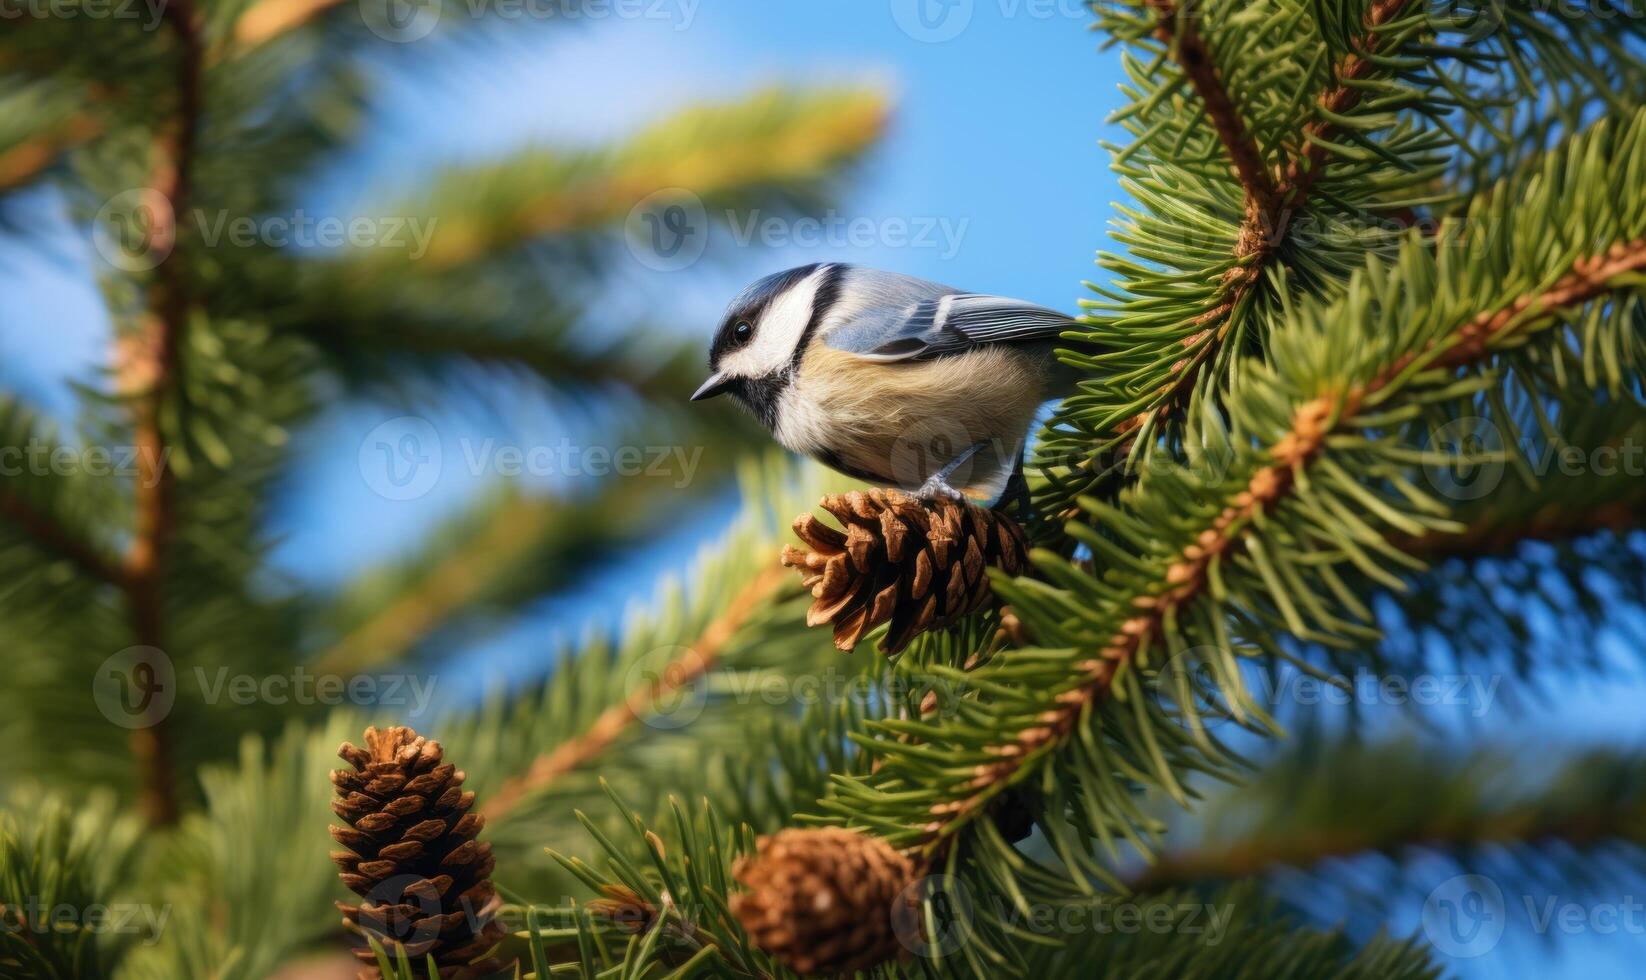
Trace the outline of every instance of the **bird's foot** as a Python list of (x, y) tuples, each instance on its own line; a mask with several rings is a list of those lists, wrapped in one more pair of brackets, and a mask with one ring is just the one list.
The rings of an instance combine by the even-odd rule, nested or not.
[(919, 499), (930, 502), (940, 499), (946, 499), (958, 502), (962, 502), (966, 500), (964, 493), (948, 484), (944, 478), (943, 474), (932, 474), (916, 491), (916, 495)]
[(962, 492), (949, 485), (948, 478), (980, 450), (987, 446), (987, 442), (979, 442), (972, 445), (949, 461), (939, 470), (928, 477), (915, 494), (920, 498), (928, 501), (944, 498), (958, 502), (963, 502), (967, 499)]

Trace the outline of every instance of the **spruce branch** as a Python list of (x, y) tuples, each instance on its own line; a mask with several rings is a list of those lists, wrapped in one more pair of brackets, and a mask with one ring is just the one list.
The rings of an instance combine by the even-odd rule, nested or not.
[[(1559, 312), (1584, 305), (1631, 281), (1636, 273), (1646, 270), (1646, 237), (1614, 243), (1605, 253), (1580, 256), (1571, 262), (1569, 271), (1544, 290), (1519, 295), (1506, 307), (1493, 311), (1483, 311), (1472, 320), (1460, 326), (1447, 343), (1431, 341), (1425, 353), (1441, 350), (1431, 364), (1445, 368), (1459, 367), (1484, 359), (1507, 334), (1545, 324)], [(1422, 354), (1398, 361), (1368, 388), (1371, 392), (1390, 382), (1414, 362), (1423, 362)]]
[[(1067, 400), (1037, 445), (1044, 484), (1036, 492), (1048, 511), (1071, 517), (1080, 494), (1113, 495), (1159, 450), (1174, 451), (1194, 398), (1216, 399), (1245, 354), (1267, 342), (1261, 334), (1290, 298), (1330, 293), (1341, 286), (1367, 253), (1392, 254), (1420, 207), (1444, 215), (1531, 153), (1595, 118), (1581, 107), (1625, 111), (1646, 93), (1638, 59), (1627, 47), (1639, 32), (1631, 23), (1622, 39), (1584, 8), (1552, 12), (1534, 5), (1485, 3), (1454, 13), (1485, 30), (1468, 45), (1448, 44), (1447, 22), (1422, 5), (1383, 0), (1343, 6), (1203, 3), (1186, 8), (1139, 0), (1102, 10), (1103, 26), (1132, 46), (1125, 61), (1132, 103), (1115, 116), (1135, 137), (1128, 146), (1113, 146), (1114, 168), (1143, 205), (1125, 210), (1118, 237), (1130, 255), (1105, 255), (1099, 263), (1119, 276), (1113, 286), (1091, 286), (1100, 295), (1087, 339), (1106, 353), (1064, 355), (1093, 376), (1085, 391)], [(1250, 206), (1264, 196), (1261, 182), (1250, 178), (1248, 144), (1257, 148), (1274, 187), (1271, 209)], [(1474, 178), (1447, 182), (1459, 154), (1475, 159)], [(1281, 293), (1279, 272), (1289, 273), (1295, 294)], [(1194, 90), (1193, 101), (1177, 97), (1180, 86)]]
[(1180, 65), (1199, 96), (1244, 189), (1249, 210), (1265, 213), (1273, 208), (1276, 191), (1272, 176), (1250, 134), (1198, 27), (1199, 14), (1194, 0), (1180, 5), (1171, 0), (1148, 0), (1149, 5), (1156, 10), (1159, 23), (1155, 36), (1163, 43), (1172, 44)]
[[(1231, 265), (1225, 272), (1213, 305), (1193, 320), (1199, 329), (1182, 340), (1184, 349), (1193, 352), (1170, 366), (1174, 379), (1159, 389), (1147, 407), (1115, 427), (1118, 433), (1127, 434), (1116, 448), (1117, 455), (1129, 456), (1133, 438), (1150, 431), (1153, 420), (1183, 407), (1179, 402), (1195, 389), (1200, 371), (1227, 338), (1237, 311), (1248, 294), (1262, 281), (1264, 265), (1277, 252), (1295, 215), (1306, 205), (1311, 190), (1330, 163), (1336, 125), (1330, 118), (1347, 116), (1361, 100), (1365, 88), (1358, 83), (1378, 66), (1375, 57), (1384, 38), (1379, 29), (1400, 16), (1411, 0), (1375, 0), (1365, 15), (1365, 32), (1358, 40), (1357, 50), (1344, 55), (1332, 68), (1333, 85), (1316, 100), (1322, 112), (1305, 123), (1279, 167), (1279, 180), (1271, 180), (1244, 133), (1234, 103), (1222, 86), (1190, 17), (1184, 17), (1179, 40), (1180, 57), (1208, 109), (1246, 189), (1246, 218), (1240, 228)], [(1149, 0), (1160, 11), (1162, 40), (1168, 39), (1181, 14), (1169, 0)]]
[(75, 980), (113, 976), (124, 960), (131, 937), (115, 934), (126, 931), (101, 928), (91, 920), (63, 921), (61, 910), (117, 907), (130, 893), (137, 870), (136, 853), (143, 828), (128, 814), (119, 813), (112, 795), (100, 793), (72, 801), (49, 794), (43, 798), (38, 787), (17, 787), (0, 810), (0, 974), (15, 980)]
[[(1132, 891), (1147, 893), (1207, 882), (1238, 881), (1288, 868), (1304, 870), (1370, 853), (1398, 856), (1409, 851), (1450, 852), (1465, 848), (1523, 846), (1532, 848), (1559, 845), (1581, 848), (1621, 838), (1637, 839), (1646, 820), (1646, 802), (1638, 801), (1618, 808), (1552, 817), (1532, 807), (1478, 818), (1463, 819), (1431, 814), (1432, 820), (1393, 830), (1354, 828), (1308, 834), (1261, 835), (1234, 843), (1168, 852), (1126, 882)], [(1393, 789), (1385, 785), (1386, 795), (1393, 795)]]
[[(174, 508), (170, 475), (145, 474), (140, 478), (149, 488), (139, 491), (137, 534), (127, 560), (130, 575), (125, 592), (135, 638), (140, 645), (163, 649), (165, 630), (164, 554), (173, 532)], [(176, 777), (166, 719), (156, 719), (150, 726), (134, 729), (130, 737), (131, 751), (141, 771), (142, 806), (150, 821), (157, 825), (173, 824), (177, 820)], [(139, 446), (156, 449), (161, 446), (157, 418), (151, 417), (139, 425)]]
[[(462, 266), (535, 240), (583, 233), (611, 226), (654, 191), (683, 187), (710, 204), (725, 199), (736, 205), (753, 188), (802, 188), (857, 158), (876, 142), (888, 121), (888, 108), (882, 95), (862, 88), (802, 93), (774, 87), (733, 104), (697, 106), (642, 131), (613, 151), (566, 155), (543, 150), (524, 153), (504, 163), (454, 169), (438, 177), (420, 197), (400, 204), (392, 213), (442, 215), (416, 268), (425, 274)], [(400, 263), (405, 256), (380, 251), (359, 257), (363, 261)]]
[[(509, 870), (508, 887), (566, 888), (561, 870), (538, 861), (544, 846), (570, 847), (577, 830), (563, 819), (571, 810), (597, 807), (605, 780), (647, 808), (659, 806), (665, 792), (683, 787), (658, 781), (657, 771), (676, 773), (692, 791), (711, 793), (720, 801), (740, 785), (705, 760), (734, 756), (773, 778), (767, 747), (749, 745), (750, 733), (781, 716), (786, 727), (810, 693), (849, 684), (848, 694), (860, 690), (858, 673), (879, 663), (845, 664), (825, 638), (806, 628), (799, 591), (775, 559), (785, 532), (775, 520), (802, 507), (835, 484), (814, 467), (800, 471), (771, 457), (764, 465), (742, 467), (745, 507), (719, 546), (666, 581), (650, 604), (628, 609), (621, 628), (590, 627), (576, 643), (560, 642), (544, 669), (544, 680), (441, 723), (446, 744), (468, 761), (474, 787), (486, 801), (499, 792), (516, 794), (502, 810), (489, 809), (494, 843)], [(527, 791), (522, 776), (533, 769), (552, 778), (543, 792)], [(751, 605), (731, 623), (724, 619), (741, 595)], [(783, 700), (771, 702), (774, 684)]]
[[(104, 519), (111, 509), (119, 509), (123, 488), (112, 481), (66, 472), (45, 463), (74, 451), (35, 410), (20, 399), (0, 394), (0, 455), (15, 461), (29, 459), (29, 465), (0, 466), (0, 581), (8, 582), (0, 598), (0, 618), (8, 623), (18, 655), (28, 662), (30, 650), (63, 642), (61, 652), (45, 675), (33, 674), (25, 667), (9, 686), (18, 694), (47, 675), (64, 676), (79, 650), (104, 648), (110, 639), (128, 637), (125, 627), (114, 628), (110, 598), (119, 599), (128, 581), (122, 546)], [(0, 713), (20, 722), (16, 706), (38, 700), (22, 694), (9, 711), (0, 707)], [(19, 763), (28, 754), (18, 745), (9, 758)], [(73, 610), (74, 631), (64, 628), (64, 613)], [(117, 755), (130, 766), (123, 748)], [(17, 772), (32, 768), (24, 762)]]
[(1388, 46), (1386, 28), (1405, 13), (1412, 0), (1374, 0), (1364, 16), (1364, 32), (1351, 50), (1335, 63), (1331, 73), (1333, 85), (1317, 99), (1318, 110), (1314, 119), (1304, 127), (1298, 145), (1292, 148), (1279, 183), (1278, 195), (1285, 199), (1283, 210), (1273, 215), (1274, 221), (1263, 229), (1283, 229), (1289, 217), (1301, 207), (1333, 158), (1332, 144), (1341, 127), (1331, 119), (1346, 116), (1361, 103), (1366, 90), (1362, 82), (1375, 71), (1386, 70), (1387, 59), (1378, 58)]
[[(1565, 346), (1529, 344), (1539, 332), (1616, 351), (1609, 372), (1587, 371), (1591, 384), (1630, 385), (1640, 290), (1646, 283), (1646, 203), (1616, 161), (1635, 160), (1646, 138), (1646, 115), (1602, 122), (1438, 234), (1439, 247), (1411, 231), (1394, 266), (1373, 256), (1342, 296), (1296, 307), (1271, 336), (1267, 363), (1245, 365), (1243, 388), (1227, 401), (1233, 431), (1209, 405), (1193, 441), (1233, 452), (1234, 468), (1207, 476), (1188, 468), (1147, 475), (1120, 509), (1091, 500), (1083, 505), (1108, 531), (1069, 526), (1108, 569), (1102, 578), (1044, 551), (1033, 556), (1046, 581), (997, 579), (996, 588), (1046, 649), (1002, 658), (971, 676), (988, 697), (980, 715), (933, 725), (880, 726), (888, 733), (920, 735), (918, 748), (883, 738), (872, 745), (884, 762), (869, 780), (847, 780), (829, 808), (849, 821), (866, 823), (933, 860), (955, 860), (956, 834), (1005, 791), (1044, 770), (1045, 812), (1069, 813), (1081, 832), (1110, 842), (1117, 832), (1146, 847), (1133, 830), (1148, 818), (1122, 804), (1124, 779), (1152, 781), (1186, 805), (1179, 770), (1227, 768), (1228, 755), (1204, 730), (1185, 690), (1174, 695), (1189, 725), (1166, 714), (1140, 673), (1201, 643), (1234, 716), (1264, 726), (1264, 715), (1244, 694), (1233, 659), (1237, 635), (1278, 657), (1274, 632), (1347, 647), (1379, 635), (1365, 621), (1372, 617), (1331, 566), (1351, 566), (1396, 589), (1401, 583), (1379, 563), (1421, 570), (1422, 562), (1391, 547), (1391, 534), (1465, 530), (1445, 505), (1419, 491), (1399, 473), (1422, 456), (1400, 448), (1408, 430), (1396, 424), (1488, 388), (1494, 375), (1475, 373), (1484, 362), (1537, 363)], [(1560, 250), (1503, 247), (1540, 231), (1546, 214), (1566, 219), (1570, 245)], [(996, 873), (1012, 875), (1008, 850), (984, 836)], [(1102, 878), (1072, 839), (1059, 857)], [(1344, 360), (1345, 336), (1362, 338), (1363, 347)], [(1119, 697), (1125, 712), (1099, 710)], [(1177, 544), (1160, 541), (1162, 521)], [(1481, 263), (1492, 263), (1494, 276), (1480, 277)]]
[[(408, 657), (441, 628), (452, 623), (498, 619), (577, 582), (582, 572), (628, 547), (645, 543), (685, 505), (686, 488), (660, 495), (656, 481), (638, 476), (620, 476), (598, 482), (592, 491), (540, 496), (508, 482), (481, 496), (475, 504), (426, 536), (426, 545), (408, 557), (357, 577), (324, 617), (336, 625), (334, 637), (316, 658), (317, 670), (347, 675)], [(725, 486), (727, 460), (742, 440), (717, 431), (688, 430), (668, 436), (702, 451), (702, 464), (692, 476), (692, 487), (700, 493)], [(647, 439), (664, 439), (665, 433), (653, 429)]]
[(478, 521), (459, 519), (462, 538), (455, 548), (436, 547), (433, 554), (419, 555), (415, 563), (416, 577), (358, 622), (316, 659), (316, 670), (349, 676), (404, 657), (426, 636), (476, 602), (496, 580), (537, 550), (545, 534), (578, 526), (578, 517), (560, 502), (542, 500), (511, 490), (497, 499), (482, 502)]
[(1289, 434), (1269, 450), (1275, 462), (1255, 473), (1245, 487), (1183, 551), (1179, 561), (1167, 567), (1161, 592), (1136, 595), (1131, 603), (1137, 610), (1093, 657), (1077, 664), (1080, 682), (1057, 697), (1057, 704), (1004, 744), (990, 748), (999, 761), (977, 766), (965, 796), (933, 807), (924, 852), (938, 855), (955, 829), (969, 821), (1011, 783), (1021, 768), (1041, 758), (1068, 739), (1081, 719), (1109, 699), (1116, 676), (1144, 649), (1159, 641), (1164, 624), (1177, 620), (1180, 609), (1202, 593), (1214, 563), (1241, 547), (1244, 533), (1286, 497), (1299, 473), (1323, 448), (1334, 418), (1342, 408), (1324, 396), (1298, 407)]
[[(1365, 943), (1350, 942), (1343, 934), (1298, 927), (1248, 885), (1196, 895), (1187, 892), (1141, 897), (1118, 906), (1098, 897), (1056, 909), (1082, 918), (1134, 912), (1149, 929), (1080, 928), (1056, 941), (1023, 921), (983, 957), (961, 956), (948, 941), (981, 925), (984, 906), (938, 909), (929, 904), (935, 879), (920, 880), (911, 864), (868, 836), (835, 828), (784, 831), (758, 840), (748, 827), (728, 828), (707, 801), (691, 809), (672, 799), (669, 814), (653, 829), (611, 793), (622, 819), (617, 833), (601, 834), (584, 818), (603, 861), (554, 856), (588, 888), (604, 897), (584, 905), (526, 906), (519, 938), (529, 945), (538, 974), (715, 976), (787, 980), (800, 968), (821, 976), (869, 975), (889, 980), (950, 976), (990, 980), (1007, 975), (1064, 980), (1124, 980), (1141, 976), (1221, 977), (1246, 975), (1259, 962), (1267, 973), (1301, 977), (1328, 976), (1368, 980), (1434, 980), (1438, 975), (1421, 944), (1376, 937)], [(1210, 943), (1188, 917), (1212, 906), (1229, 916), (1226, 929)]]
[(1322, 451), (1340, 423), (1355, 418), (1385, 388), (1412, 370), (1430, 367), (1459, 368), (1486, 357), (1510, 332), (1595, 300), (1639, 272), (1646, 272), (1646, 238), (1617, 244), (1603, 254), (1581, 257), (1571, 263), (1571, 270), (1548, 289), (1517, 297), (1500, 311), (1485, 311), (1428, 344), (1422, 353), (1397, 358), (1363, 386), (1306, 402), (1295, 411), (1290, 431), (1268, 449), (1274, 463), (1256, 471), (1242, 491), (1168, 568), (1160, 589), (1136, 595), (1131, 603), (1137, 610), (1093, 657), (1078, 664), (1083, 680), (1057, 698), (1058, 703), (1007, 743), (992, 748), (1001, 761), (977, 766), (968, 795), (934, 807), (924, 850), (936, 855), (948, 837), (1012, 782), (1018, 772), (1068, 739), (1083, 716), (1109, 699), (1116, 676), (1142, 649), (1164, 642), (1160, 632), (1208, 587), (1213, 566), (1241, 548), (1264, 518), (1286, 499), (1303, 472)]
[[(617, 273), (625, 216), (654, 192), (674, 189), (699, 196), (704, 235), (744, 214), (812, 213), (833, 197), (847, 168), (865, 155), (884, 130), (888, 109), (883, 93), (855, 88), (773, 88), (728, 102), (699, 105), (671, 115), (611, 145), (567, 148), (535, 146), (494, 161), (442, 170), (405, 198), (370, 208), (397, 221), (435, 215), (417, 249), (367, 246), (344, 248), (324, 262), (280, 253), (234, 257), (241, 265), (221, 280), (212, 297), (225, 309), (248, 312), (312, 342), (346, 381), (389, 387), (410, 377), (449, 381), (471, 367), (485, 376), (521, 368), (557, 388), (582, 390), (612, 380), (647, 398), (677, 402), (696, 380), (699, 352), (663, 337), (667, 326), (641, 321), (601, 327), (609, 342), (587, 343), (588, 303), (599, 290), (588, 269), (604, 280)], [(542, 277), (543, 263), (578, 269), (574, 284)], [(645, 345), (625, 344), (621, 339), (643, 334)]]
[(1582, 509), (1550, 504), (1518, 520), (1506, 521), (1494, 513), (1489, 513), (1468, 523), (1462, 530), (1446, 532), (1436, 531), (1414, 536), (1395, 535), (1389, 539), (1396, 549), (1432, 562), (1448, 558), (1474, 559), (1506, 554), (1525, 541), (1560, 542), (1604, 531), (1620, 534), (1646, 525), (1646, 487), (1624, 499)]
[(1369, 745), (1352, 736), (1329, 738), (1315, 731), (1273, 760), (1249, 783), (1210, 800), (1197, 820), (1183, 829), (1194, 841), (1170, 850), (1126, 879), (1133, 891), (1146, 892), (1272, 875), (1287, 868), (1329, 876), (1331, 863), (1375, 852), (1401, 863), (1417, 855), (1445, 855), (1469, 870), (1475, 857), (1525, 852), (1594, 851), (1616, 845), (1646, 848), (1646, 769), (1637, 753), (1581, 749), (1557, 756), (1554, 768), (1528, 767), (1516, 752), (1485, 749), (1456, 751), (1410, 736)]
[[(202, 22), (186, 8), (173, 15), (168, 4), (162, 7), (162, 17), (175, 33), (185, 33), (193, 39), (183, 44), (197, 48), (193, 55), (199, 58), (198, 71), (273, 40), (302, 25), (326, 9), (338, 5), (342, 0), (259, 0), (238, 16), (230, 43), (211, 44)], [(109, 131), (108, 121), (89, 109), (75, 112), (48, 129), (0, 152), (0, 195), (28, 184), (67, 153), (83, 146)], [(93, 86), (93, 94), (106, 99), (115, 93), (102, 86)]]
[(481, 812), (493, 822), (504, 818), (525, 796), (543, 791), (559, 777), (596, 759), (655, 705), (670, 698), (675, 692), (694, 683), (712, 668), (723, 647), (737, 634), (750, 616), (782, 591), (788, 580), (787, 570), (775, 563), (758, 572), (683, 651), (681, 657), (667, 665), (652, 682), (641, 685), (622, 702), (607, 709), (576, 739), (562, 743), (536, 758), (524, 772), (506, 781), (487, 801)]
[(331, 773), (340, 741), (359, 733), (361, 723), (348, 711), (336, 711), (312, 729), (293, 724), (272, 740), (249, 735), (225, 763), (208, 764), (199, 771), (204, 807), (188, 812), (173, 833), (143, 835), (157, 874), (143, 881), (142, 900), (169, 911), (166, 927), (155, 940), (132, 948), (120, 976), (135, 980), (163, 980), (208, 975), (218, 980), (267, 980), (298, 955), (342, 935), (334, 899), (340, 896), (338, 869), (328, 857), (327, 821), (333, 818)]
[[(701, 374), (700, 351), (682, 340), (671, 351), (669, 338), (655, 335), (663, 331), (636, 324), (626, 332), (648, 336), (648, 344), (659, 346), (658, 359), (642, 362), (626, 349), (571, 350), (568, 341), (569, 325), (553, 322), (567, 315), (562, 310), (542, 319), (554, 324), (552, 330), (541, 319), (535, 331), (525, 334), (491, 333), (473, 329), (438, 328), (397, 322), (390, 335), (386, 326), (360, 324), (360, 339), (379, 349), (387, 347), (414, 360), (446, 365), (465, 362), (489, 369), (525, 368), (565, 389), (597, 379), (619, 385), (639, 396), (657, 402), (675, 402)], [(339, 288), (347, 288), (347, 276), (336, 280)], [(317, 319), (312, 329), (321, 328)], [(325, 345), (325, 337), (315, 337)]]
[(12, 146), (0, 153), (0, 194), (26, 184), (70, 149), (90, 141), (102, 131), (104, 125), (95, 117), (88, 114), (77, 114), (46, 132)]
[(126, 582), (127, 570), (118, 559), (104, 553), (93, 544), (80, 538), (50, 515), (38, 509), (23, 497), (0, 488), (0, 517), (20, 530), (46, 554), (66, 560), (88, 576), (101, 583), (123, 586)]
[(341, 4), (344, 0), (258, 0), (241, 13), (234, 22), (233, 42), (243, 50), (267, 43), (309, 22), (328, 10)]
[[(132, 398), (138, 465), (134, 535), (127, 557), (127, 600), (137, 644), (163, 649), (167, 638), (164, 612), (167, 554), (176, 526), (176, 481), (168, 460), (163, 420), (176, 385), (180, 354), (190, 312), (188, 274), (176, 215), (187, 213), (201, 116), (204, 42), (197, 12), (191, 0), (166, 4), (162, 16), (177, 45), (175, 87), (177, 110), (157, 148), (157, 171), (151, 184), (169, 202), (147, 231), (146, 249), (164, 250), (149, 293), (151, 312), (141, 337), (125, 339), (118, 372)], [(142, 806), (150, 821), (159, 826), (177, 821), (176, 776), (168, 732), (163, 719), (131, 732), (131, 749), (142, 771)]]

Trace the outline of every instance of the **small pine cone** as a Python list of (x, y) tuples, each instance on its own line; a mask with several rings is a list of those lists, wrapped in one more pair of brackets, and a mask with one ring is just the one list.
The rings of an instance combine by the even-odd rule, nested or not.
[(877, 837), (835, 827), (786, 830), (760, 839), (758, 855), (739, 859), (732, 872), (746, 890), (731, 897), (730, 908), (756, 947), (799, 974), (833, 976), (849, 974), (897, 958), (903, 951), (897, 929), (913, 920), (915, 868), (912, 862)]
[(1008, 516), (967, 503), (942, 499), (926, 502), (900, 491), (879, 489), (826, 496), (820, 505), (842, 523), (843, 533), (809, 513), (795, 519), (794, 530), (808, 548), (784, 547), (782, 564), (800, 570), (815, 599), (807, 613), (808, 626), (832, 622), (835, 646), (849, 652), (865, 633), (884, 623), (891, 624), (879, 647), (887, 655), (897, 654), (921, 633), (943, 627), (993, 601), (985, 569), (991, 565), (1015, 576), (1026, 568), (1028, 547), (1020, 527)]
[[(381, 730), (366, 728), (364, 750), (345, 741), (338, 755), (354, 767), (331, 773), (337, 793), (331, 808), (348, 826), (331, 826), (331, 837), (350, 850), (331, 853), (345, 885), (364, 899), (358, 906), (338, 903), (346, 927), (362, 936), (375, 937), (393, 957), (401, 945), (420, 971), (425, 956), (433, 955), (443, 980), (474, 980), (499, 969), (488, 957), (505, 933), (494, 917), (501, 902), (489, 877), (496, 863), (489, 845), (476, 839), (485, 821), (471, 809), (475, 794), (460, 789), (466, 775), (442, 759), (442, 747), (403, 726)], [(364, 963), (375, 964), (375, 953), (364, 943), (354, 952)], [(359, 973), (361, 980), (379, 980), (379, 970), (370, 965)]]

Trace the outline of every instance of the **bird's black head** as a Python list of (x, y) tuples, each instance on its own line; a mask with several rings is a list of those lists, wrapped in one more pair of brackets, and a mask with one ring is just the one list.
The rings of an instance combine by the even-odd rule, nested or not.
[(709, 358), (710, 376), (692, 397), (694, 401), (728, 393), (753, 412), (769, 428), (776, 424), (777, 400), (793, 376), (818, 325), (837, 300), (845, 267), (834, 264), (813, 264), (783, 271), (758, 280), (733, 299), (712, 341)]

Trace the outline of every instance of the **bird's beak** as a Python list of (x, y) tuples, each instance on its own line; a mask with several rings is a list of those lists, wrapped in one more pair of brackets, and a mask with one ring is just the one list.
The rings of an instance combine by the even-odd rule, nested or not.
[(691, 397), (691, 402), (711, 398), (722, 393), (728, 388), (733, 380), (724, 372), (716, 372), (706, 379)]

